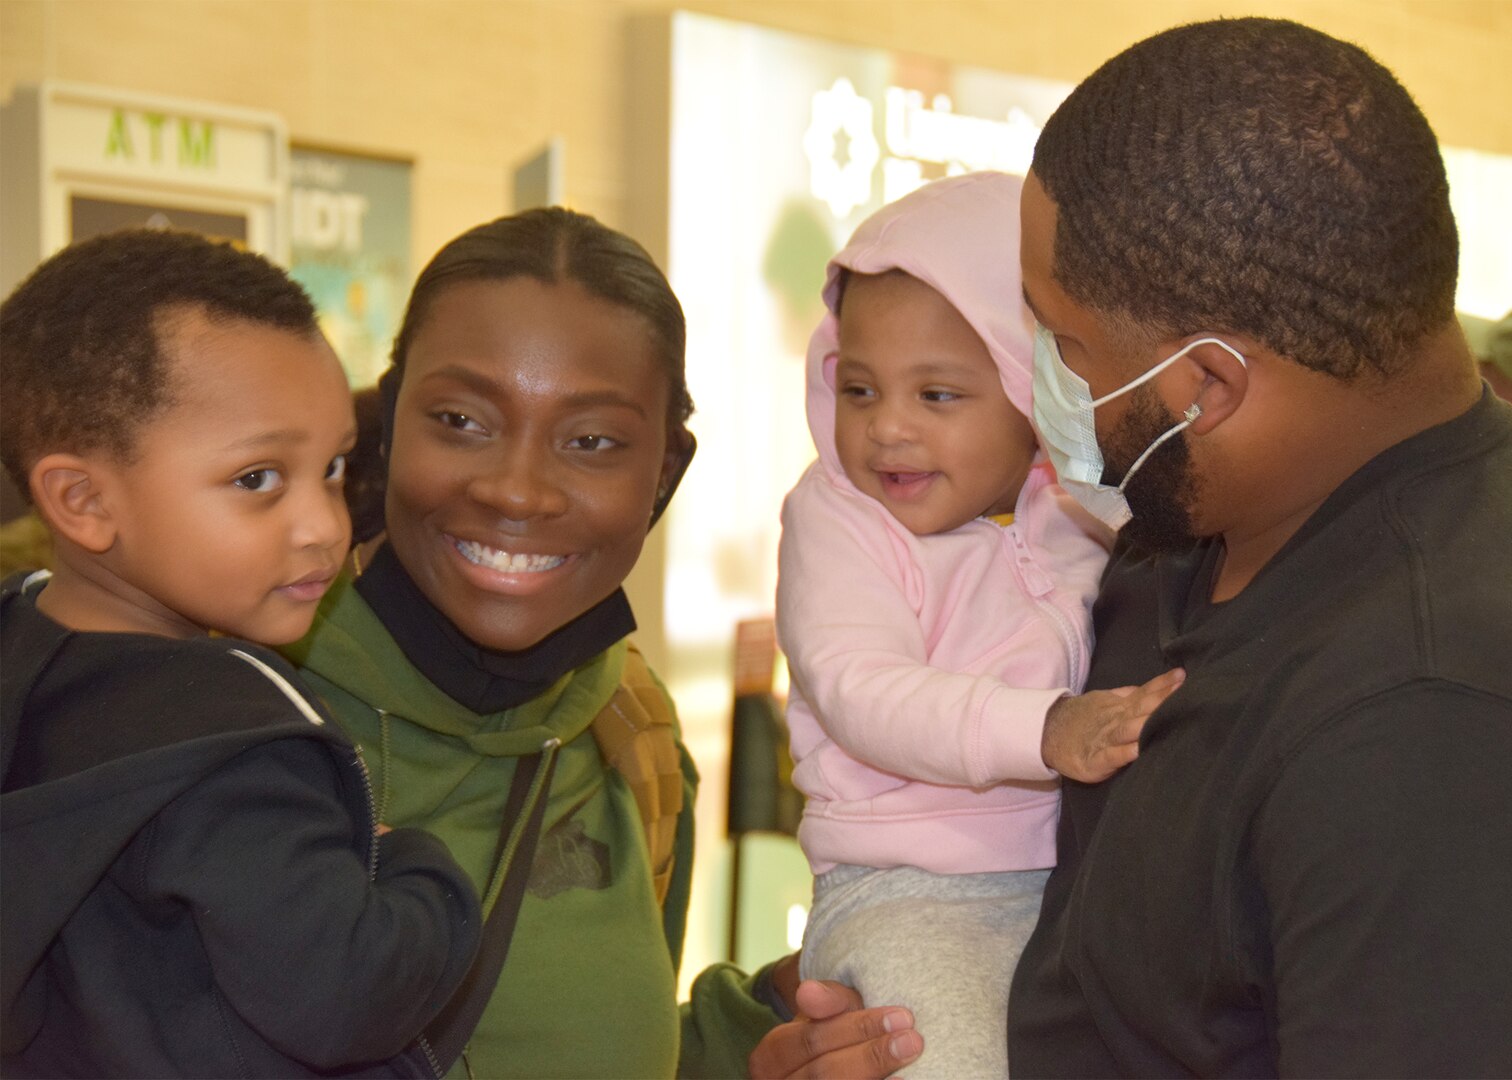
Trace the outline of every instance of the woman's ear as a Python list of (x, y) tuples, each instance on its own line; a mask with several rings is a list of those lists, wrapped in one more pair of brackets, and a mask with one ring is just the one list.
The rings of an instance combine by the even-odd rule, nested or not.
[(108, 470), (94, 459), (70, 453), (52, 453), (44, 456), (33, 465), (28, 475), (30, 492), (37, 511), (54, 534), (91, 553), (102, 554), (114, 546), (118, 527), (109, 510), (106, 495)]
[(1209, 340), (1195, 346), (1187, 355), (1196, 367), (1200, 381), (1193, 404), (1201, 411), (1188, 429), (1193, 435), (1205, 435), (1220, 424), (1238, 408), (1247, 393), (1249, 376), (1247, 361), (1237, 349)]
[(650, 522), (651, 527), (659, 519), (676, 491), (696, 451), (696, 439), (686, 427), (679, 427), (670, 432)]

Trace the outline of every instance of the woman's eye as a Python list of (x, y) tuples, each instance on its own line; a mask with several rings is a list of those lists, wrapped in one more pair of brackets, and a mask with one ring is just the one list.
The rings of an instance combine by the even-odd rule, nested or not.
[(347, 465), (347, 456), (343, 454), (333, 458), (327, 467), (325, 479), (330, 482), (338, 482), (343, 481)]
[(621, 445), (618, 441), (606, 436), (595, 434), (590, 434), (573, 438), (568, 441), (568, 448), (587, 451), (602, 451), (614, 448)]
[(471, 417), (459, 412), (448, 410), (443, 410), (434, 414), (437, 420), (447, 427), (457, 431), (475, 434), (485, 433), (483, 426)]
[(274, 469), (255, 469), (239, 476), (232, 482), (237, 486), (249, 491), (265, 493), (274, 491), (280, 488), (283, 482), (280, 473)]

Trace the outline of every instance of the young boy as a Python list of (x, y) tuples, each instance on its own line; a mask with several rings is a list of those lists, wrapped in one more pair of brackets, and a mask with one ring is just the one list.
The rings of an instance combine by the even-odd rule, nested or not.
[(1032, 928), (1055, 852), (1059, 778), (1043, 761), (1042, 738), (1049, 709), (1067, 709), (1123, 732), (1119, 754), (1132, 761), (1138, 729), (1180, 677), (1164, 677), (1136, 690), (1069, 697), (1085, 680), (1091, 645), (1089, 610), (1112, 536), (1061, 489), (1031, 427), (1031, 340), (1017, 266), (1020, 179), (1002, 173), (977, 173), (934, 182), (877, 211), (830, 263), (824, 297), (830, 310), (812, 337), (808, 356), (807, 415), (819, 456), (784, 502), (776, 628), (793, 675), (788, 711), (797, 786), (807, 798), (799, 838), (816, 876), (814, 902), (801, 953), (801, 975), (850, 984), (871, 1005), (900, 1004), (912, 1009), (925, 1048), (909, 1077), (1004, 1076), (1008, 1067), (1003, 1034), (1012, 967)]
[(54, 536), (54, 572), (6, 581), (0, 601), (0, 809), (3, 1067), (6, 1076), (305, 1076), (360, 1069), (366, 1075), (439, 1075), (418, 1035), (456, 990), (478, 945), (479, 909), (474, 889), (440, 842), (418, 829), (379, 834), (359, 755), (299, 687), (293, 668), (259, 644), (283, 644), (303, 635), (345, 555), (350, 535), (341, 475), (355, 432), (350, 392), (303, 291), (264, 259), (184, 234), (131, 230), (80, 243), (48, 260), (0, 306), (0, 459), (29, 497)]

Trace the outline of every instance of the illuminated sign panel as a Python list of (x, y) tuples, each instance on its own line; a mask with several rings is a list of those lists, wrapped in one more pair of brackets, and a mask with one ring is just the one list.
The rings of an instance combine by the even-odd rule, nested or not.
[(804, 416), (803, 356), (809, 336), (823, 312), (819, 294), (826, 262), (865, 216), (930, 179), (983, 168), (1026, 170), (1039, 126), (1070, 89), (1070, 85), (820, 40), (689, 13), (672, 16), (669, 274), (687, 313), (689, 382), (698, 410), (692, 422), (701, 450), (669, 515), (666, 620), (673, 652), (727, 647), (736, 620), (769, 612), (773, 607), (781, 499), (814, 455)]

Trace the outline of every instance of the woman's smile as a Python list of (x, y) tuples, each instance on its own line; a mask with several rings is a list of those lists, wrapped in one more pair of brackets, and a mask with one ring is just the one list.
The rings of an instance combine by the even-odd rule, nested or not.
[(538, 554), (504, 551), (477, 542), (460, 540), (453, 537), (452, 541), (458, 552), (470, 563), (504, 573), (538, 573), (551, 570), (561, 566), (568, 560), (568, 556)]

